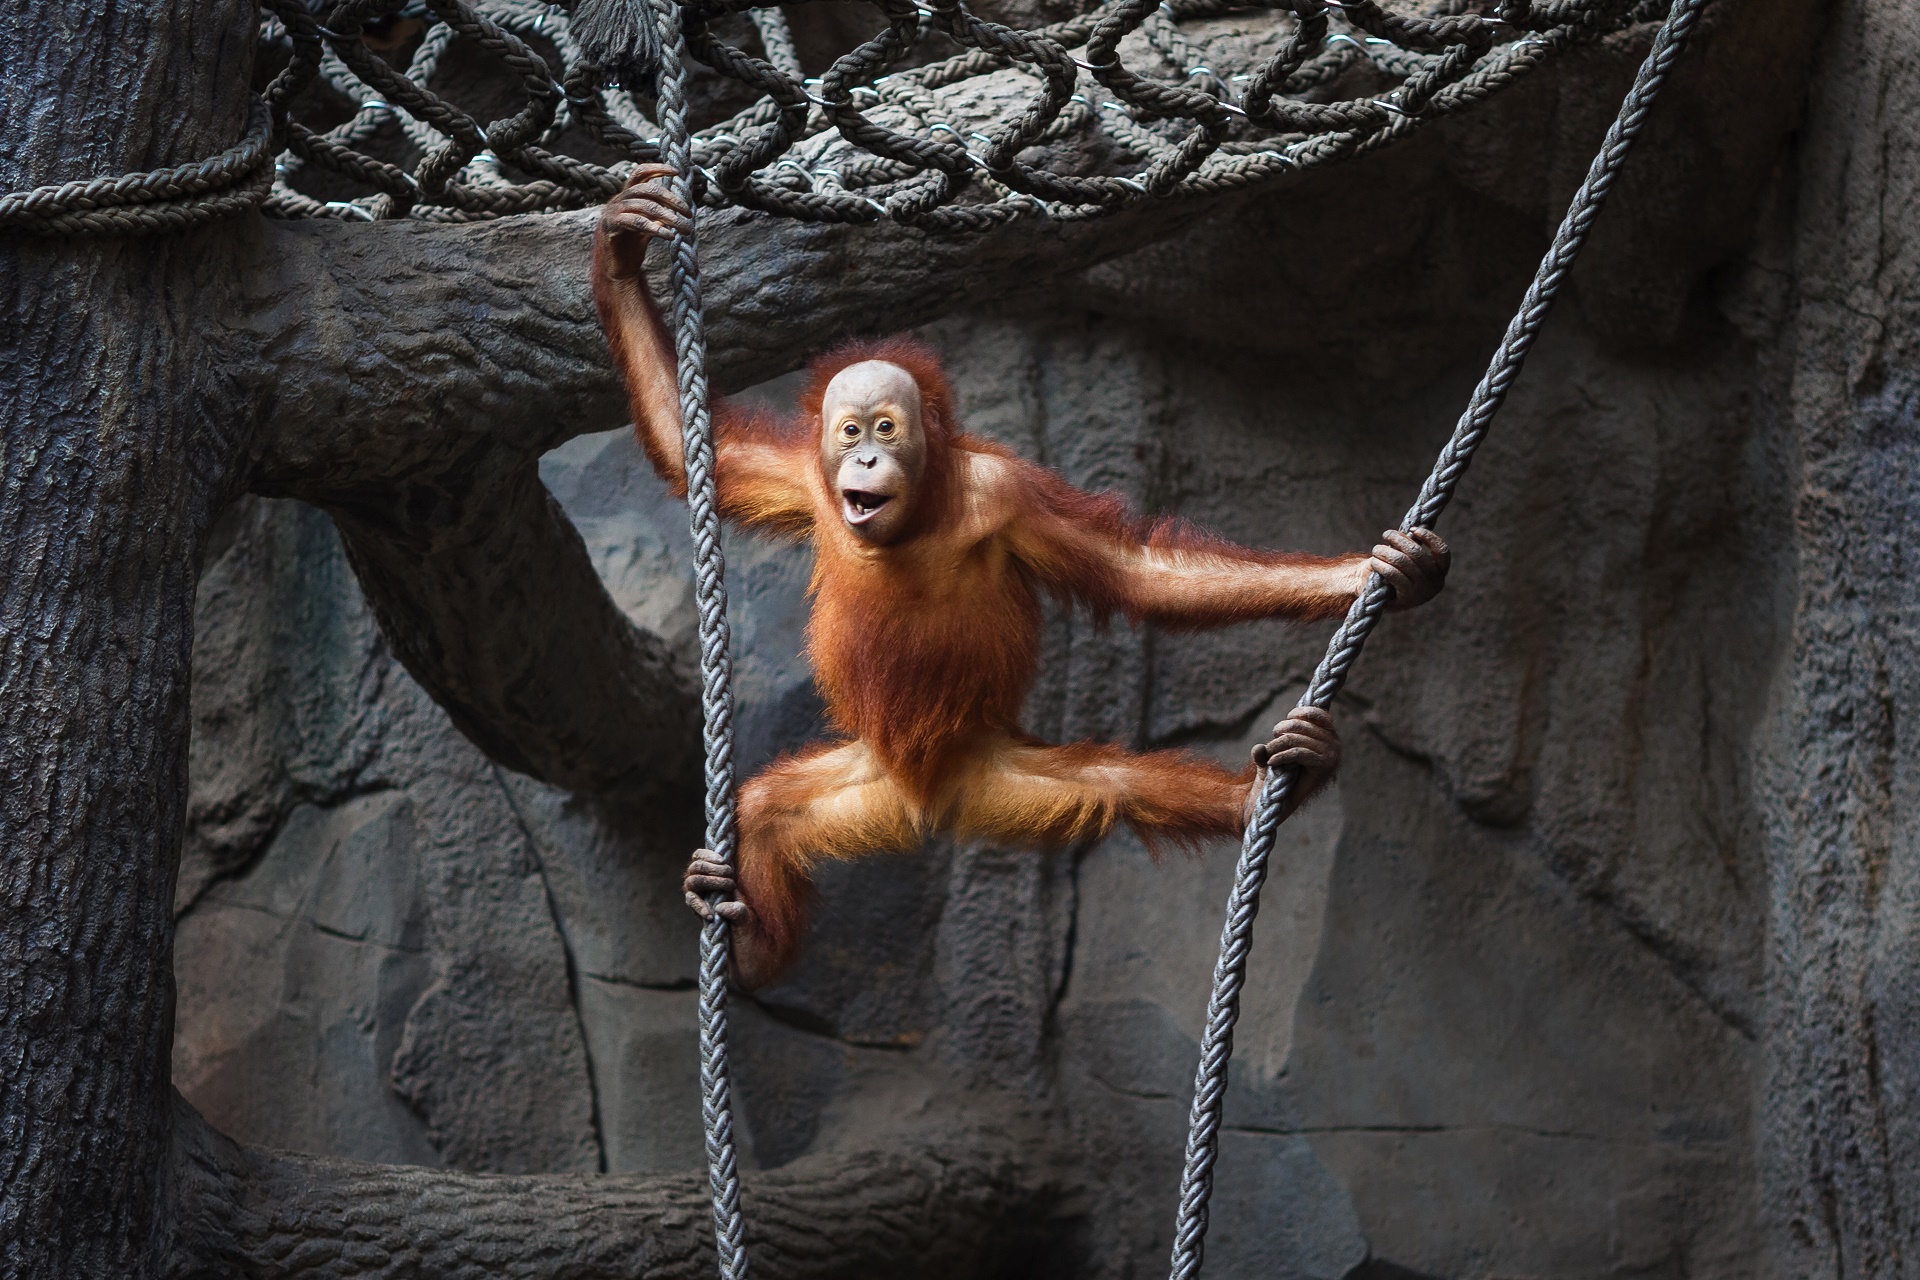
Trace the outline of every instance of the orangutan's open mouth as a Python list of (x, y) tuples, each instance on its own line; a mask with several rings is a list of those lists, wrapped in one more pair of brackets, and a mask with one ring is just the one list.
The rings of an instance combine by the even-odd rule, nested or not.
[(893, 495), (868, 491), (848, 489), (843, 491), (843, 512), (848, 523), (857, 525), (864, 523), (870, 519), (891, 500)]

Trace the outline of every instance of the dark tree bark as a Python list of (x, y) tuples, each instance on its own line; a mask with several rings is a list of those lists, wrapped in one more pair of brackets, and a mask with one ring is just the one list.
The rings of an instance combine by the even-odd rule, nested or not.
[[(0, 613), (0, 1181), (0, 1272), (23, 1277), (148, 1274), (154, 1257), (169, 1114), (168, 1056), (172, 1022), (171, 891), (183, 821), (191, 612), (202, 542), (261, 404), (251, 347), (226, 329), (248, 229), (230, 224), (148, 241), (100, 243), (0, 238)], [(0, 187), (7, 189), (194, 160), (230, 145), (243, 128), (254, 33), (252, 7), (233, 0), (181, 5), (72, 6), (0, 23), (0, 62), (11, 85), (0, 101)]]

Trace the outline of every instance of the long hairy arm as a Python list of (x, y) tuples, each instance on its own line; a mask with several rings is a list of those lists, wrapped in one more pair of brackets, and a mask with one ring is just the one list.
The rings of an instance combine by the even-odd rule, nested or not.
[(995, 451), (987, 470), (997, 490), (1012, 554), (1049, 588), (1082, 601), (1099, 612), (1113, 612), (1175, 628), (1203, 628), (1268, 617), (1319, 619), (1341, 615), (1365, 582), (1370, 557), (1365, 552), (1332, 557), (1247, 548), (1222, 540), (1177, 519), (1146, 521), (1133, 516), (1119, 496), (1081, 492), (1043, 467)]
[[(675, 348), (644, 276), (645, 249), (651, 238), (682, 228), (686, 218), (659, 179), (670, 172), (662, 166), (643, 166), (604, 210), (595, 235), (593, 269), (595, 301), (613, 361), (627, 388), (636, 436), (656, 471), (680, 498), (688, 492)], [(741, 523), (792, 534), (803, 534), (811, 524), (813, 505), (807, 482), (813, 459), (806, 435), (722, 401), (713, 404), (717, 486), (722, 514)]]

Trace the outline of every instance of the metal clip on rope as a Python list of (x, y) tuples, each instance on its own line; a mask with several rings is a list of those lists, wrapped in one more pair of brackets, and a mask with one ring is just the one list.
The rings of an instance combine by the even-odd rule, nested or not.
[[(1559, 289), (1584, 244), (1626, 156), (1706, 0), (1675, 1), (1497, 351), (1401, 528), (1430, 527), (1442, 512), (1518, 374)], [(1247, 828), (1226, 915), (1197, 1071), (1170, 1272), (1172, 1280), (1196, 1280), (1200, 1272), (1233, 1039), (1256, 914), (1282, 812), (1299, 774), (1294, 768), (1272, 770)], [(1378, 575), (1370, 575), (1317, 667), (1304, 703), (1323, 708), (1331, 704), (1392, 593)]]
[[(730, 638), (706, 366), (707, 357), (695, 230), (673, 237), (670, 276), (690, 522), (695, 549), (704, 728), (706, 846), (718, 861), (731, 866), (736, 854), (733, 784), (733, 712)], [(700, 1049), (703, 1111), (719, 1273), (723, 1280), (746, 1280), (749, 1269), (744, 1244), (733, 1121), (726, 1001), (730, 938), (728, 924), (714, 912), (700, 933), (699, 996)], [(685, 38), (676, 0), (650, 0), (660, 35), (661, 52), (657, 99), (663, 161), (673, 169), (672, 192), (695, 220), (700, 216), (691, 192), (691, 141), (687, 115)]]

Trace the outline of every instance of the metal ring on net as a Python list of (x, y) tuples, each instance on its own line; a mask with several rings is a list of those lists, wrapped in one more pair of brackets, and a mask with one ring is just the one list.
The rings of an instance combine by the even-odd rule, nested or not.
[[(1582, 248), (1623, 163), (1706, 0), (1676, 0), (1498, 348), (1416, 500), (1401, 522), (1402, 530), (1432, 525), (1440, 516), (1516, 377), (1566, 276)], [(1255, 916), (1284, 807), (1299, 774), (1295, 768), (1272, 769), (1246, 832), (1227, 908), (1197, 1069), (1170, 1270), (1171, 1280), (1196, 1280), (1200, 1272), (1233, 1043)], [(1393, 592), (1378, 575), (1371, 575), (1331, 640), (1302, 702), (1322, 709), (1331, 704)]]

